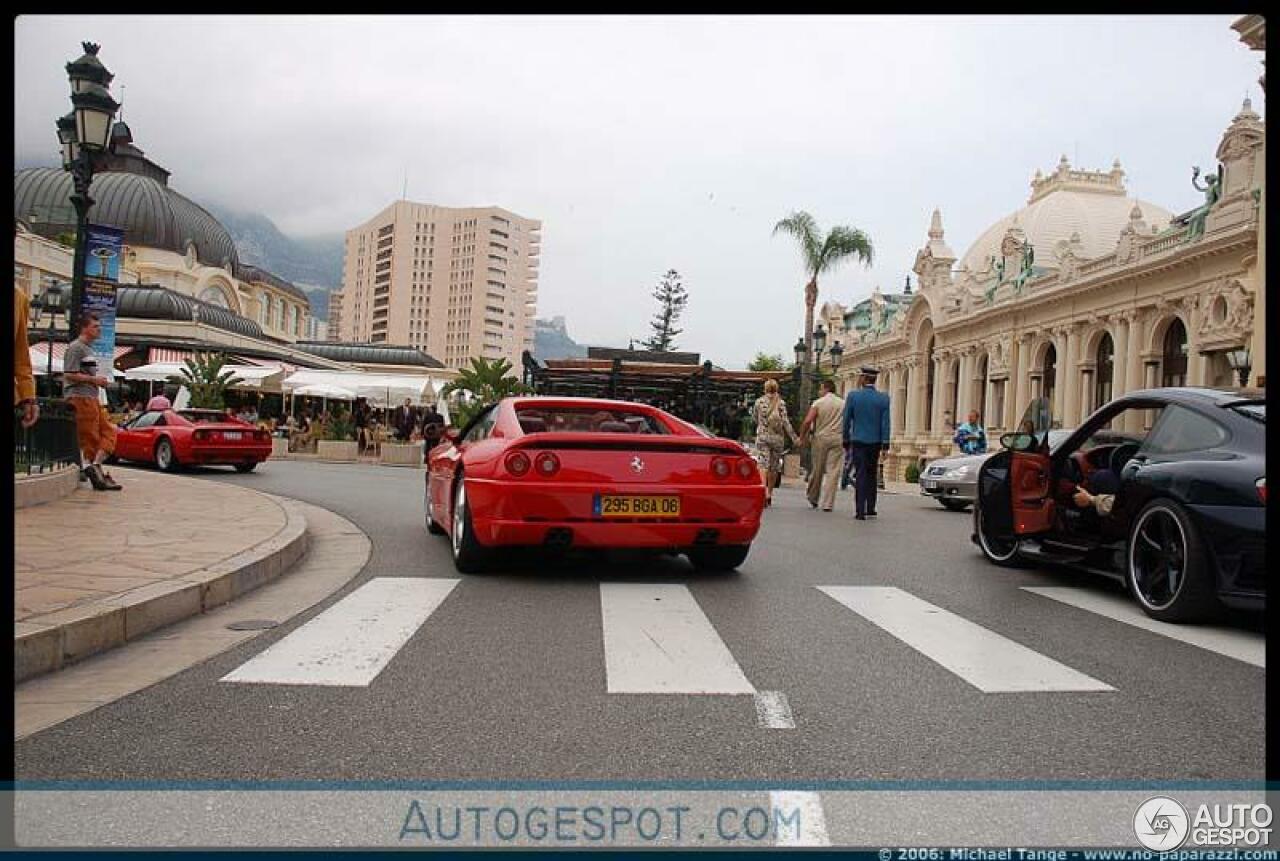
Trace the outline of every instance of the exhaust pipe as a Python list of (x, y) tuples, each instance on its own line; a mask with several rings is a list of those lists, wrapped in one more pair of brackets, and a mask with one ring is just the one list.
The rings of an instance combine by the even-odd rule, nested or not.
[(717, 529), (704, 528), (698, 531), (693, 542), (695, 546), (712, 546), (718, 544), (719, 532)]
[(544, 537), (544, 547), (551, 549), (567, 549), (572, 545), (573, 533), (570, 528), (549, 528)]

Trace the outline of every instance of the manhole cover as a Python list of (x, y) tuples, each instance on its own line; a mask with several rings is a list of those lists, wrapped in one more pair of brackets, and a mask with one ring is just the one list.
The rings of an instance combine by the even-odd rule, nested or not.
[(232, 630), (263, 630), (275, 627), (280, 623), (273, 620), (253, 619), (234, 622), (226, 625), (226, 628)]

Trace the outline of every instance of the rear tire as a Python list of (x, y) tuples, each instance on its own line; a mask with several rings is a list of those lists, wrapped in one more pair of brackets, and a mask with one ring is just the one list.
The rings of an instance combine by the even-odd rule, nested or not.
[(434, 507), (432, 503), (429, 486), (425, 494), (425, 517), (426, 527), (429, 533), (433, 535), (446, 535), (447, 531), (437, 523), (434, 517)]
[(176, 472), (179, 465), (170, 439), (166, 437), (161, 439), (157, 442), (154, 453), (156, 465), (161, 471), (168, 472)]
[(482, 573), (489, 559), (489, 554), (475, 537), (463, 476), (458, 475), (454, 495), (453, 521), (450, 533), (452, 554), (455, 567), (460, 573), (475, 574)]
[(234, 465), (235, 470), (239, 473), (252, 473), (256, 468), (258, 462), (248, 462)]
[(966, 510), (971, 503), (963, 501), (944, 499), (938, 499), (939, 503), (948, 510), (957, 512)]
[(1017, 539), (1008, 540), (988, 535), (986, 531), (980, 503), (974, 503), (974, 529), (977, 536), (980, 549), (988, 561), (998, 566), (1005, 567), (1022, 567), (1022, 563), (1018, 556), (1018, 543)]
[(1143, 611), (1150, 617), (1167, 622), (1197, 621), (1212, 617), (1219, 609), (1214, 578), (1205, 546), (1192, 520), (1182, 507), (1169, 500), (1157, 499), (1147, 504), (1136, 517), (1131, 528), (1127, 546), (1125, 572), (1128, 589)]
[(686, 550), (687, 557), (696, 569), (708, 571), (730, 571), (735, 569), (745, 561), (750, 551), (750, 545), (727, 545)]

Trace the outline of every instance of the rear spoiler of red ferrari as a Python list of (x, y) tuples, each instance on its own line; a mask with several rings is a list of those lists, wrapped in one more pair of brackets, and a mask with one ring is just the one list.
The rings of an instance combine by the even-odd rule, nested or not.
[(718, 455), (743, 456), (745, 452), (738, 443), (726, 439), (706, 438), (699, 439), (686, 436), (581, 432), (547, 432), (527, 434), (512, 443), (511, 448), (533, 448), (549, 450), (637, 451), (691, 453)]

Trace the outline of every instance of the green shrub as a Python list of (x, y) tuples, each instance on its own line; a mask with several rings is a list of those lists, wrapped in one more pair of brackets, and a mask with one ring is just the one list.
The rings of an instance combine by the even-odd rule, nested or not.
[(917, 483), (920, 475), (920, 467), (915, 463), (910, 463), (906, 466), (904, 479), (907, 483)]
[(355, 428), (353, 416), (348, 410), (335, 409), (322, 425), (319, 438), (326, 441), (351, 441), (355, 439)]

